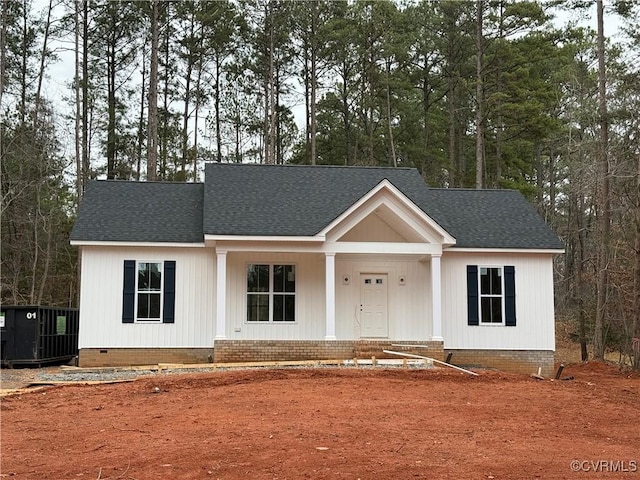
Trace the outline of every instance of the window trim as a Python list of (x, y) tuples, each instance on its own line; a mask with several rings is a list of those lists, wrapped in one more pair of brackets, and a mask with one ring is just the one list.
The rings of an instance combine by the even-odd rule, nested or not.
[[(243, 283), (244, 281), (244, 323), (248, 325), (292, 325), (298, 323), (298, 301), (294, 300), (294, 319), (293, 321), (273, 321), (273, 315), (274, 303), (273, 299), (275, 295), (293, 296), (295, 299), (298, 295), (298, 267), (297, 263), (284, 261), (280, 262), (276, 261), (249, 261), (245, 263)], [(269, 265), (269, 288), (268, 292), (249, 292), (247, 278), (249, 265)], [(274, 265), (289, 266), (293, 266), (295, 271), (294, 292), (274, 292)], [(266, 321), (248, 320), (248, 295), (268, 295), (269, 303), (269, 319)]]
[[(160, 323), (160, 324), (164, 323), (164, 307), (165, 285), (165, 261), (159, 260), (135, 260), (135, 279), (134, 302), (134, 323), (151, 324)], [(161, 275), (160, 280), (160, 307), (159, 318), (138, 318), (138, 299), (140, 293), (154, 293), (156, 292), (144, 291), (140, 291), (138, 283), (139, 277), (139, 265), (142, 263), (154, 263), (160, 265), (160, 271)]]
[[(477, 265), (478, 297), (478, 326), (506, 326), (506, 294), (505, 273), (503, 265)], [(501, 294), (482, 294), (482, 284), (481, 277), (483, 268), (486, 269), (499, 269), (501, 282)], [(482, 309), (482, 298), (501, 298), (501, 322), (488, 322), (483, 320)]]

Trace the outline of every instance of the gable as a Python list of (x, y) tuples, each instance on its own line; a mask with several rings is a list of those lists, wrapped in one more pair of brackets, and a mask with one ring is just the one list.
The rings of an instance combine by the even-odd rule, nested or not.
[(390, 225), (379, 212), (374, 211), (350, 230), (337, 240), (339, 241), (358, 242), (392, 242), (401, 243), (410, 242), (409, 238), (405, 237), (397, 231), (397, 225), (395, 228)]
[[(327, 241), (391, 241), (411, 243), (454, 244), (455, 240), (401, 192), (385, 179), (353, 205), (333, 222), (319, 233), (326, 235)], [(364, 238), (367, 240), (350, 240), (354, 238)]]

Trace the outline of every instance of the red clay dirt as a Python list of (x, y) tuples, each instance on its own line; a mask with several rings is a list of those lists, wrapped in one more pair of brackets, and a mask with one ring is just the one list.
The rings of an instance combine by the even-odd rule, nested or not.
[(356, 369), (272, 369), (151, 377), (121, 384), (54, 387), (1, 399), (1, 476), (18, 479), (363, 479), (610, 479), (640, 478), (640, 377), (624, 374), (607, 365), (568, 366), (562, 376), (575, 376), (573, 381), (536, 380), (531, 377), (494, 372), (480, 372), (479, 378), (448, 370)]

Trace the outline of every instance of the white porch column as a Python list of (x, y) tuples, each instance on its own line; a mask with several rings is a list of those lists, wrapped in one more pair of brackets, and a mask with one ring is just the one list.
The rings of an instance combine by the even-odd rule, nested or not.
[(217, 250), (216, 253), (216, 332), (215, 339), (226, 339), (226, 273), (227, 251), (223, 250)]
[(325, 340), (336, 340), (335, 329), (335, 253), (325, 253), (325, 278), (326, 316), (326, 327)]
[(441, 279), (441, 255), (431, 255), (431, 275), (432, 297), (432, 335), (431, 340), (436, 341), (443, 341), (442, 332), (442, 312)]

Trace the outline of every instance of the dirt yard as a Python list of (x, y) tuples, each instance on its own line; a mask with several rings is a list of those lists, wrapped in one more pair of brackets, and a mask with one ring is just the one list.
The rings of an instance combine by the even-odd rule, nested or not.
[(562, 375), (576, 377), (569, 381), (536, 380), (531, 377), (481, 371), (479, 377), (443, 370), (362, 369), (340, 368), (253, 370), (145, 378), (133, 382), (106, 385), (58, 386), (1, 399), (1, 477), (21, 479), (322, 479), (575, 479), (640, 478), (640, 377), (618, 372), (616, 368), (599, 364), (569, 366)]

